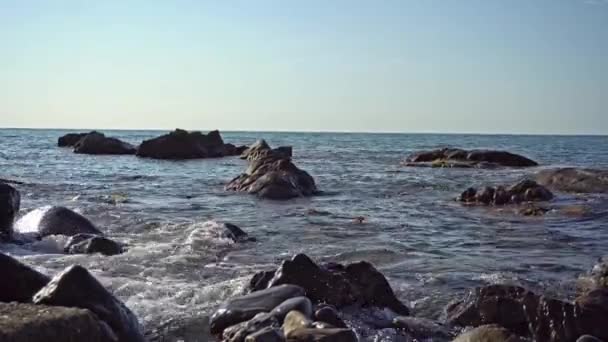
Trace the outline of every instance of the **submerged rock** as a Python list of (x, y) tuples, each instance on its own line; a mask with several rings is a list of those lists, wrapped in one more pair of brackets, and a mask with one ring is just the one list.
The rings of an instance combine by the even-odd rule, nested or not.
[(354, 304), (371, 307), (388, 308), (400, 315), (409, 315), (409, 309), (397, 299), (386, 278), (370, 264), (366, 262), (359, 262), (347, 265), (329, 264), (322, 266), (316, 265), (307, 255), (299, 254), (290, 259), (283, 262), (270, 278), (268, 272), (256, 274), (250, 283), (252, 292), (283, 284), (291, 284), (301, 286), (306, 292), (306, 296), (316, 303), (325, 303), (341, 307)]
[(107, 137), (103, 134), (98, 132), (91, 132), (80, 139), (74, 146), (74, 152), (80, 154), (109, 155), (114, 155), (135, 154), (136, 150), (135, 146), (115, 138)]
[(73, 307), (87, 309), (94, 313), (112, 329), (118, 338), (119, 342), (141, 342), (145, 341), (138, 321), (134, 314), (120, 301), (110, 293), (83, 267), (76, 265), (67, 268), (56, 276), (34, 296), (34, 303), (47, 305)]
[(452, 167), (470, 168), (474, 167), (479, 168), (490, 168), (495, 166), (516, 167), (529, 167), (539, 165), (535, 161), (520, 155), (505, 151), (487, 150), (466, 150), (454, 148), (444, 148), (435, 150), (416, 152), (406, 158), (405, 165), (410, 166)]
[(243, 296), (231, 299), (221, 305), (211, 318), (210, 326), (212, 334), (221, 334), (226, 328), (249, 320), (259, 313), (269, 312), (288, 299), (304, 295), (304, 289), (298, 286), (292, 285), (283, 285), (274, 287), (259, 291)]
[(552, 199), (553, 195), (549, 190), (533, 181), (525, 179), (506, 188), (502, 186), (494, 187), (485, 187), (479, 191), (474, 188), (467, 188), (458, 198), (459, 202), (489, 205), (495, 205), (518, 204), (522, 202), (544, 201), (548, 201)]
[(75, 145), (83, 138), (87, 135), (91, 133), (95, 133), (93, 132), (95, 131), (88, 133), (69, 133), (59, 138), (58, 139), (58, 146), (61, 147), (70, 147)]
[(538, 183), (556, 191), (583, 193), (608, 193), (608, 170), (577, 168), (559, 168), (553, 169), (543, 170), (536, 174), (535, 178)]
[(20, 207), (20, 195), (19, 191), (10, 185), (0, 182), (0, 242), (4, 242), (12, 240), (13, 232), (13, 224), (15, 216), (19, 211)]
[(116, 336), (90, 311), (85, 309), (14, 303), (0, 303), (0, 341), (7, 342), (34, 342), (67, 341), (108, 342), (116, 342)]
[(50, 281), (50, 278), (36, 271), (6, 254), (0, 253), (0, 302), (31, 302), (34, 295)]
[(234, 155), (237, 153), (237, 149), (232, 145), (225, 145), (218, 130), (209, 132), (207, 135), (197, 131), (191, 132), (179, 129), (174, 130), (174, 131), (156, 138), (146, 140), (137, 148), (136, 156), (159, 159), (171, 159), (175, 160), (220, 157)]
[[(65, 207), (59, 206), (54, 206), (52, 207), (37, 209), (43, 211), (37, 223), (36, 230), (40, 237), (43, 237), (51, 235), (60, 235), (71, 236), (79, 234), (84, 234), (103, 235), (87, 218)], [(29, 213), (20, 220), (29, 220), (28, 215), (40, 215), (39, 212), (34, 211)]]
[(120, 254), (123, 252), (123, 248), (121, 244), (107, 238), (101, 236), (90, 234), (78, 234), (71, 237), (64, 248), (64, 252), (71, 254), (90, 254), (99, 253), (108, 256)]

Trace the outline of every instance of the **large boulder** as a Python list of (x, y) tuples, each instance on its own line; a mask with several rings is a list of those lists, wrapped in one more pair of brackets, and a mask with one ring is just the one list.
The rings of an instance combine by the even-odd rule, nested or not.
[(237, 148), (233, 145), (224, 143), (218, 130), (212, 131), (205, 135), (198, 131), (190, 132), (179, 129), (168, 134), (142, 142), (138, 148), (136, 154), (136, 156), (159, 159), (171, 159), (175, 160), (190, 159), (207, 158), (228, 156), (237, 154)]
[(12, 240), (13, 230), (13, 225), (14, 219), (20, 208), (20, 195), (19, 191), (10, 185), (0, 182), (0, 242)]
[(30, 231), (34, 231), (41, 237), (52, 235), (58, 235), (73, 236), (79, 234), (103, 235), (99, 229), (85, 217), (65, 207), (59, 206), (51, 206), (37, 209), (25, 215), (20, 220), (36, 227), (30, 227)]
[(75, 307), (89, 310), (110, 327), (118, 338), (118, 342), (145, 342), (141, 327), (135, 315), (119, 300), (109, 292), (83, 267), (76, 265), (67, 268), (52, 279), (50, 283), (39, 291), (34, 297), (34, 303), (39, 304), (57, 306)]
[(536, 174), (536, 181), (545, 186), (556, 191), (583, 193), (608, 193), (608, 170), (577, 168), (558, 168), (543, 170)]
[(390, 285), (384, 276), (369, 263), (363, 261), (345, 265), (331, 263), (321, 266), (316, 264), (307, 256), (299, 253), (290, 260), (285, 260), (273, 273), (265, 272), (255, 275), (250, 283), (250, 290), (255, 291), (284, 284), (291, 284), (300, 286), (305, 290), (306, 296), (316, 303), (324, 303), (333, 305), (339, 308), (355, 304), (370, 307), (388, 308), (400, 315), (409, 315), (409, 310), (395, 295)]
[(114, 155), (135, 154), (136, 150), (135, 146), (115, 138), (107, 137), (103, 134), (98, 132), (91, 132), (80, 139), (74, 146), (74, 152), (81, 154), (108, 155)]
[(469, 188), (462, 193), (458, 198), (459, 201), (474, 204), (495, 205), (518, 204), (522, 202), (548, 201), (552, 199), (553, 195), (549, 190), (533, 181), (525, 179), (508, 187), (501, 186), (493, 187), (486, 186), (480, 190), (473, 188)]
[(494, 166), (515, 167), (526, 167), (537, 166), (538, 163), (530, 159), (520, 155), (505, 151), (491, 150), (467, 150), (455, 148), (443, 148), (429, 151), (422, 151), (414, 153), (407, 157), (405, 161), (405, 165), (410, 166), (452, 167), (471, 167), (486, 168)]
[(295, 166), (289, 158), (285, 158), (283, 154), (275, 153), (271, 150), (265, 150), (251, 160), (248, 169), (242, 174), (230, 181), (226, 186), (226, 190), (246, 192), (258, 195), (259, 197), (271, 199), (280, 200), (304, 196), (312, 196), (318, 192), (314, 179), (307, 172), (302, 170)]
[(50, 281), (48, 277), (36, 271), (6, 254), (0, 253), (0, 302), (31, 302), (32, 297)]
[(87, 135), (95, 132), (92, 132), (88, 133), (69, 133), (59, 138), (58, 139), (58, 146), (61, 147), (68, 147), (75, 146), (78, 141), (83, 138)]
[(38, 342), (63, 341), (116, 342), (116, 338), (110, 330), (102, 323), (97, 318), (91, 311), (84, 309), (16, 303), (0, 303), (0, 341), (7, 342)]

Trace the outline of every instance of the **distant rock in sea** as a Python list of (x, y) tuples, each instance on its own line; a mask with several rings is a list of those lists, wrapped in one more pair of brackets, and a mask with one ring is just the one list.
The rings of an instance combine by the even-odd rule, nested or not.
[(177, 160), (190, 159), (209, 158), (231, 156), (240, 154), (242, 149), (238, 148), (231, 144), (225, 144), (218, 130), (211, 131), (207, 135), (197, 131), (190, 132), (179, 129), (174, 130), (174, 131), (156, 138), (145, 140), (137, 149), (136, 155), (140, 157), (159, 159), (166, 159)]
[(536, 174), (536, 181), (541, 184), (556, 191), (580, 193), (608, 193), (608, 169), (573, 168), (559, 168), (543, 170)]
[(504, 167), (526, 167), (537, 166), (538, 163), (526, 157), (506, 151), (492, 150), (467, 150), (455, 148), (443, 148), (434, 150), (417, 152), (407, 157), (403, 164), (407, 166), (443, 167), (452, 168), (481, 168)]
[(116, 138), (107, 137), (103, 134), (98, 132), (91, 132), (80, 139), (74, 146), (74, 152), (81, 154), (108, 155), (121, 155), (125, 154), (130, 155), (136, 153), (136, 147), (128, 143), (122, 141)]

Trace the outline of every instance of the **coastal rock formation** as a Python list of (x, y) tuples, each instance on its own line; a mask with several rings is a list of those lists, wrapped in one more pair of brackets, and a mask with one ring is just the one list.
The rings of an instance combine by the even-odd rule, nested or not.
[(179, 129), (174, 130), (174, 131), (156, 138), (150, 139), (143, 142), (138, 148), (136, 154), (136, 156), (159, 159), (169, 159), (176, 160), (206, 158), (221, 157), (235, 155), (241, 151), (231, 144), (224, 144), (223, 140), (218, 130), (209, 132), (207, 135), (197, 131), (191, 132)]
[(20, 208), (20, 195), (19, 191), (10, 185), (4, 183), (0, 183), (0, 242), (11, 240), (13, 235), (13, 225), (14, 219)]
[(536, 174), (536, 182), (556, 191), (582, 193), (608, 193), (608, 170), (577, 168), (559, 168), (543, 170)]
[(67, 341), (108, 342), (116, 342), (115, 336), (97, 318), (93, 313), (85, 309), (15, 303), (0, 303), (0, 341), (7, 342), (34, 342)]
[(464, 168), (489, 168), (498, 166), (511, 167), (525, 167), (538, 166), (537, 162), (523, 156), (505, 151), (489, 150), (467, 150), (455, 148), (444, 148), (434, 150), (417, 152), (407, 157), (404, 163), (407, 166), (453, 167)]
[(95, 133), (93, 132), (95, 131), (88, 133), (69, 133), (59, 138), (58, 139), (58, 146), (61, 147), (68, 147), (75, 146), (78, 141), (79, 141), (87, 135), (91, 133)]
[(114, 155), (135, 154), (136, 150), (136, 147), (128, 143), (122, 141), (116, 138), (107, 137), (103, 134), (98, 132), (92, 132), (79, 139), (74, 145), (74, 153), (83, 154), (106, 155)]
[(281, 150), (277, 151), (270, 149), (266, 143), (262, 141), (255, 144), (245, 152), (246, 157), (249, 161), (249, 165), (246, 171), (229, 182), (226, 186), (226, 190), (247, 192), (264, 198), (280, 200), (304, 196), (311, 196), (318, 192), (316, 186), (314, 179), (307, 172), (300, 169), (293, 164), (288, 156), (286, 150)]
[(508, 187), (501, 186), (495, 187), (485, 187), (480, 190), (473, 188), (469, 188), (462, 193), (457, 199), (462, 202), (489, 205), (495, 205), (518, 204), (522, 202), (547, 201), (552, 199), (553, 195), (549, 190), (533, 181), (529, 180), (523, 180)]
[(60, 235), (71, 236), (79, 234), (83, 234), (104, 235), (101, 231), (97, 229), (93, 223), (83, 216), (65, 207), (59, 206), (51, 206), (37, 209), (27, 214), (19, 220), (24, 221), (28, 221), (28, 223), (34, 225), (37, 233), (39, 237), (43, 237), (51, 235)]
[(50, 281), (50, 278), (36, 271), (6, 254), (0, 253), (0, 285), (0, 302), (23, 302), (21, 303), (31, 302), (33, 296)]
[(145, 342), (141, 327), (136, 317), (125, 305), (106, 290), (85, 268), (76, 265), (67, 268), (56, 276), (34, 296), (33, 302), (37, 304), (72, 307), (88, 309), (109, 326), (117, 337), (119, 342)]
[(290, 146), (281, 146), (277, 148), (272, 149), (264, 139), (260, 139), (250, 146), (244, 150), (240, 156), (241, 159), (245, 159), (251, 161), (261, 158), (265, 157), (269, 151), (275, 155), (285, 159), (290, 159), (293, 154), (293, 148)]
[(70, 254), (90, 254), (99, 253), (108, 256), (120, 254), (124, 251), (122, 245), (108, 238), (91, 234), (78, 234), (71, 237), (66, 244), (64, 251)]

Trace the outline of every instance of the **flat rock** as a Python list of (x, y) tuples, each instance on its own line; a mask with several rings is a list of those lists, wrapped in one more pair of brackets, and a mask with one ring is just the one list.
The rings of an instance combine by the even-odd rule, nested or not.
[(13, 225), (14, 219), (20, 208), (20, 192), (12, 186), (6, 183), (0, 182), (0, 242), (12, 240), (13, 234)]
[(604, 169), (572, 168), (557, 168), (539, 171), (534, 178), (538, 183), (556, 191), (580, 193), (608, 193), (608, 170)]
[(97, 132), (91, 132), (80, 139), (74, 145), (74, 153), (82, 154), (105, 155), (131, 155), (136, 153), (136, 147), (128, 143), (122, 141), (116, 138), (108, 137), (101, 133)]
[(523, 202), (529, 202), (550, 201), (554, 196), (548, 189), (529, 179), (525, 179), (507, 187), (503, 186), (491, 187), (487, 186), (479, 190), (472, 188), (466, 189), (457, 199), (462, 202), (470, 204), (497, 205), (519, 204)]
[(34, 295), (50, 281), (50, 278), (34, 270), (28, 266), (3, 253), (0, 253), (0, 285), (0, 302), (31, 302)]
[(174, 131), (156, 138), (143, 141), (137, 149), (136, 155), (140, 157), (159, 159), (180, 160), (189, 159), (210, 158), (227, 156), (237, 154), (237, 149), (232, 145), (224, 144), (219, 131), (215, 130), (205, 134), (197, 131), (191, 132), (179, 129), (174, 130)]
[(491, 168), (496, 166), (511, 167), (527, 167), (539, 165), (535, 161), (520, 155), (505, 151), (491, 150), (466, 150), (455, 148), (444, 148), (428, 151), (422, 151), (414, 153), (407, 157), (404, 163), (407, 166), (421, 166), (444, 167), (475, 168)]

